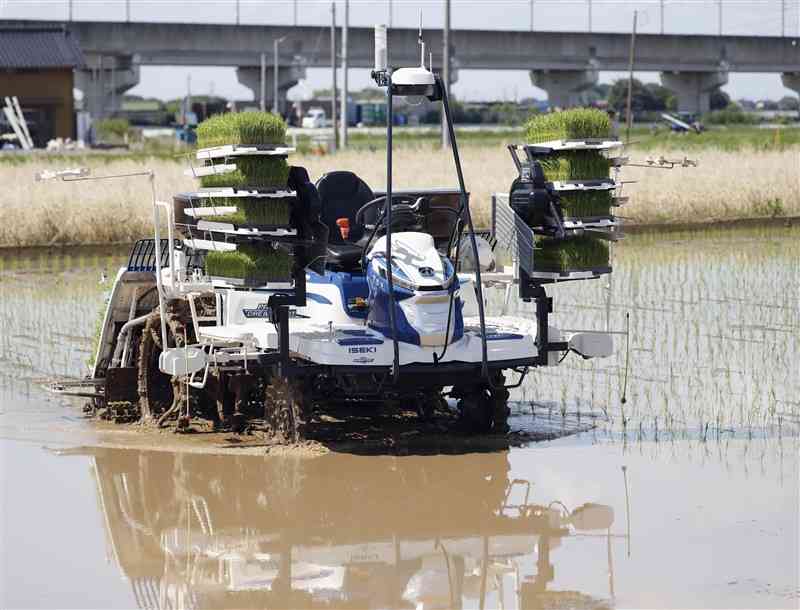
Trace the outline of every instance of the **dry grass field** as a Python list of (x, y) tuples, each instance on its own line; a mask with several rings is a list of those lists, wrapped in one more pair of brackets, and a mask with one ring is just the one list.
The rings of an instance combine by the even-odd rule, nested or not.
[[(771, 151), (701, 149), (691, 154), (700, 163), (698, 168), (652, 169), (629, 167), (622, 169), (621, 179), (636, 182), (624, 186), (624, 194), (631, 196), (630, 204), (620, 209), (619, 214), (634, 223), (701, 223), (717, 220), (800, 215), (800, 146)], [(63, 159), (49, 162), (44, 156), (19, 164), (0, 164), (0, 182), (3, 186), (0, 248), (63, 244), (97, 244), (129, 241), (152, 234), (152, 220), (148, 184), (143, 178), (71, 183), (35, 183), (34, 174), (39, 170), (70, 166)], [(488, 225), (491, 192), (506, 192), (516, 172), (504, 146), (481, 146), (476, 144), (462, 147), (461, 154), (476, 226)], [(405, 147), (395, 151), (394, 188), (457, 185), (451, 157), (433, 146)], [(385, 185), (385, 152), (357, 150), (330, 156), (294, 155), (290, 162), (307, 167), (313, 180), (333, 169), (347, 169), (357, 172), (377, 191)], [(175, 192), (192, 189), (194, 181), (182, 174), (187, 165), (177, 161), (154, 159), (144, 164), (155, 171), (159, 198), (169, 199)], [(89, 161), (76, 158), (72, 166), (87, 162), (96, 176), (140, 170), (144, 165), (138, 161), (92, 157)], [(632, 161), (643, 161), (646, 156), (659, 156), (659, 150), (631, 154)], [(674, 150), (663, 154), (675, 158)]]

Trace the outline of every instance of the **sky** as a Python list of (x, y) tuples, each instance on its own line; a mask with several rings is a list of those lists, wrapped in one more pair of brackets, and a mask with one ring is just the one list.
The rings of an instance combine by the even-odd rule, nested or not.
[[(531, 0), (451, 0), (451, 25), (456, 45), (458, 28), (474, 29), (529, 30), (532, 16), (534, 30), (557, 31), (587, 31), (591, 31), (630, 32), (633, 10), (639, 13), (639, 33), (674, 33), (697, 34), (744, 34), (772, 36), (800, 37), (800, 0), (534, 0), (531, 12)], [(71, 8), (74, 20), (124, 20), (128, 11), (133, 21), (236, 23), (237, 14), (241, 23), (294, 24), (296, 15), (298, 24), (326, 25), (330, 23), (331, 0), (0, 0), (0, 19), (34, 19), (67, 20)], [(233, 99), (252, 99), (254, 93), (237, 82), (235, 68), (170, 66), (164, 67), (142, 66), (140, 84), (128, 93), (164, 99), (180, 97), (186, 93), (187, 75), (191, 74), (192, 94), (214, 94)], [(421, 8), (425, 27), (442, 28), (444, 16), (444, 0), (350, 0), (350, 25), (370, 27), (379, 22), (395, 27), (417, 27)], [(461, 70), (452, 92), (462, 100), (546, 98), (546, 93), (532, 85), (527, 71)], [(779, 74), (753, 74), (731, 73), (724, 89), (732, 98), (777, 99), (794, 92), (783, 87)], [(289, 93), (291, 98), (330, 85), (330, 69), (307, 69), (307, 78)], [(354, 69), (349, 72), (350, 88), (356, 89), (371, 85), (368, 70)], [(622, 77), (622, 73), (600, 72), (601, 84)], [(658, 73), (636, 73), (645, 82), (658, 82)], [(336, 0), (339, 25), (344, 11), (344, 0)]]

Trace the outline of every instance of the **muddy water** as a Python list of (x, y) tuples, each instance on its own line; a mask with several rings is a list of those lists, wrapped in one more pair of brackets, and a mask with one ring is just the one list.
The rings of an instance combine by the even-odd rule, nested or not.
[(553, 289), (558, 324), (565, 328), (629, 329), (628, 346), (620, 334), (615, 358), (587, 363), (568, 356), (561, 368), (535, 371), (513, 395), (513, 431), (593, 429), (557, 440), (474, 453), (469, 445), (449, 445), (452, 455), (360, 456), (341, 448), (323, 455), (266, 455), (251, 446), (245, 455), (195, 443), (170, 452), (173, 435), (136, 441), (136, 431), (108, 432), (81, 418), (80, 405), (48, 397), (38, 384), (42, 378), (83, 374), (96, 314), (109, 284), (100, 282), (103, 268), (111, 276), (125, 253), (99, 251), (0, 258), (0, 549), (0, 607), (162, 608), (329, 607), (598, 608), (786, 608), (800, 603), (798, 505), (798, 346), (800, 334), (797, 299), (800, 232), (796, 228), (630, 238), (618, 250), (611, 282), (589, 282)]

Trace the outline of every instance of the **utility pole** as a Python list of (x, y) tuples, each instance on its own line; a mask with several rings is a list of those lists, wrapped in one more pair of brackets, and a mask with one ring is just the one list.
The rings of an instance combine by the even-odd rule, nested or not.
[(236, 25), (240, 25), (240, 0), (236, 0), (236, 11), (235, 9)]
[(626, 142), (630, 142), (630, 133), (632, 122), (632, 88), (636, 37), (638, 10), (637, 12), (635, 9), (633, 17), (633, 25), (630, 43), (629, 60), (629, 73), (627, 97), (626, 108)]
[(111, 67), (110, 71), (111, 91), (111, 116), (113, 116), (116, 110), (116, 94), (115, 73), (116, 57), (112, 55)]
[(293, 5), (293, 25), (297, 27), (297, 0), (294, 0)]
[(663, 36), (665, 30), (664, 29), (664, 0), (660, 0), (660, 32)]
[(126, 0), (126, 23), (129, 23), (130, 21), (130, 0)]
[(530, 31), (534, 31), (534, 0), (530, 0)]
[(266, 92), (266, 53), (262, 52), (260, 55), (260, 111), (265, 113), (266, 109), (266, 98), (265, 100)]
[(341, 99), (341, 123), (340, 146), (346, 149), (348, 142), (348, 45), (349, 9), (349, 0), (345, 0), (345, 7), (344, 20), (342, 32), (342, 59), (343, 79)]
[(280, 110), (279, 103), (279, 54), (278, 50), (279, 44), (285, 40), (287, 36), (282, 37), (274, 40), (273, 45), (273, 60), (274, 58), (273, 67), (274, 72), (273, 75), (273, 105), (272, 110), (274, 114), (279, 114)]
[(785, 0), (781, 0), (781, 36), (784, 37), (786, 36), (785, 26), (786, 8), (785, 4)]
[(717, 0), (718, 6), (718, 35), (722, 37), (723, 29), (723, 13), (722, 0)]
[(388, 0), (388, 24), (389, 28), (391, 28), (393, 24), (393, 7), (392, 0)]
[(588, 30), (591, 34), (592, 30), (592, 0), (588, 0)]
[(331, 53), (332, 81), (331, 109), (332, 129), (333, 134), (331, 144), (331, 152), (335, 152), (337, 147), (337, 112), (336, 108), (337, 90), (337, 66), (336, 43), (336, 5), (334, 1), (331, 4), (331, 27), (330, 31)]
[(183, 117), (182, 123), (184, 128), (188, 125), (188, 115), (191, 111), (192, 104), (191, 89), (191, 74), (188, 74), (187, 77), (187, 85), (186, 83), (187, 91), (186, 97), (183, 106)]
[(73, 0), (68, 0), (68, 21), (72, 23), (73, 17)]
[[(444, 30), (443, 31), (443, 85), (446, 91), (448, 100), (450, 96), (450, 18), (450, 0), (445, 0)], [(451, 146), (445, 113), (442, 110), (441, 121), (442, 124), (441, 135), (442, 148), (448, 148)]]

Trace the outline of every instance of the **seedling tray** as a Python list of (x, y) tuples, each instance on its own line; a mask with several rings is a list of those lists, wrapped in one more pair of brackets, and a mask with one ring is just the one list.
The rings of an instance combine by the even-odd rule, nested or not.
[(551, 183), (554, 191), (559, 192), (594, 191), (606, 191), (615, 189), (618, 185), (612, 178), (606, 178), (608, 179), (580, 180), (554, 181)]
[(572, 139), (568, 140), (554, 140), (532, 144), (518, 145), (517, 148), (526, 149), (534, 156), (546, 156), (563, 151), (577, 151), (582, 150), (607, 151), (622, 147), (624, 145), (619, 140), (605, 139)]
[(254, 145), (242, 145), (230, 144), (228, 145), (218, 146), (198, 149), (195, 155), (197, 160), (210, 160), (222, 158), (242, 156), (278, 156), (285, 157), (295, 152), (296, 148), (284, 146)]
[(215, 233), (227, 235), (235, 237), (246, 237), (293, 238), (297, 236), (297, 230), (283, 225), (258, 225), (238, 224), (223, 222), (218, 222), (203, 220), (198, 220), (196, 227), (197, 231)]
[(283, 198), (296, 197), (296, 191), (288, 190), (281, 188), (266, 189), (247, 187), (249, 188), (218, 187), (220, 188), (202, 188), (196, 191), (185, 193), (184, 196), (190, 199), (221, 198)]

